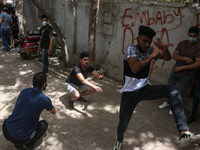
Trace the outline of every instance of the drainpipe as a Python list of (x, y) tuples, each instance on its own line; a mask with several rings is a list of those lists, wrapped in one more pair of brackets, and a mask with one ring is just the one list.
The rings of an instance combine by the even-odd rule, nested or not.
[(89, 45), (90, 61), (91, 63), (95, 63), (95, 54), (96, 56), (95, 49), (95, 41), (96, 31), (96, 27), (98, 16), (99, 8), (100, 0), (93, 0), (92, 2), (90, 14), (89, 30)]

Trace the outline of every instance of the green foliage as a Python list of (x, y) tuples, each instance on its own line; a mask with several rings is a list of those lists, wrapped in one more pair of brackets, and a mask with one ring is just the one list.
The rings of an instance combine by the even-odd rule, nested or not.
[(61, 54), (61, 47), (59, 42), (57, 38), (53, 38), (53, 43), (51, 53), (52, 56), (59, 56), (57, 55)]

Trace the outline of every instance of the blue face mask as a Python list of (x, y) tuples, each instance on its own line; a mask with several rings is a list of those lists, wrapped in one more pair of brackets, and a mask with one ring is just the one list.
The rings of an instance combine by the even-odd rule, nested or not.
[(198, 38), (192, 38), (188, 37), (188, 41), (192, 43), (198, 40), (196, 39)]

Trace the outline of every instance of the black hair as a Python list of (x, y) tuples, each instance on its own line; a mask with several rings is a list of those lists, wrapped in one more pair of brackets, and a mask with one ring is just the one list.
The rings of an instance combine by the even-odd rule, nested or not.
[(197, 33), (195, 34), (199, 35), (199, 28), (197, 26), (193, 26), (189, 28), (188, 33), (188, 34), (191, 33)]
[(80, 53), (80, 57), (81, 59), (85, 57), (90, 57), (89, 52), (85, 51)]
[(38, 88), (41, 89), (46, 82), (47, 81), (47, 77), (46, 73), (40, 72), (36, 73), (33, 77), (33, 86), (34, 88)]
[(139, 35), (142, 35), (150, 37), (153, 37), (157, 34), (155, 32), (152, 28), (142, 25), (139, 27)]
[(10, 11), (10, 12), (15, 15), (15, 11), (13, 10)]
[(9, 11), (7, 7), (5, 7), (4, 6), (3, 11), (9, 13)]
[(47, 15), (43, 14), (41, 17), (41, 20), (44, 18), (48, 19)]

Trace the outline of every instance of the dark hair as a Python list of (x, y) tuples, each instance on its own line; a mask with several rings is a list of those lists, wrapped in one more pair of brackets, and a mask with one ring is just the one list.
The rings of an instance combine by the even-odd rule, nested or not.
[(15, 15), (15, 11), (13, 10), (10, 11), (10, 12)]
[(155, 32), (152, 28), (142, 25), (139, 27), (139, 35), (142, 35), (150, 37), (153, 37), (157, 34)]
[(48, 19), (47, 15), (43, 14), (41, 17), (41, 20), (44, 18)]
[(7, 7), (5, 7), (4, 6), (3, 11), (8, 13), (9, 11)]
[(80, 53), (80, 57), (81, 59), (85, 57), (90, 57), (89, 52), (85, 51)]
[(47, 77), (46, 73), (40, 72), (36, 73), (33, 77), (33, 86), (34, 88), (38, 88), (41, 89), (44, 84), (45, 84), (47, 80), (46, 76)]
[(191, 33), (197, 33), (195, 34), (199, 35), (199, 28), (197, 26), (193, 26), (189, 28), (188, 33), (188, 34)]

